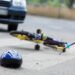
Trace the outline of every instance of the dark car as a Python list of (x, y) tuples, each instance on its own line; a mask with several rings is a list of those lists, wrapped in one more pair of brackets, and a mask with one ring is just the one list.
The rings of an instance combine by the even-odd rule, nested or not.
[(26, 15), (27, 10), (26, 5), (26, 0), (0, 0), (0, 23), (7, 24), (8, 24), (8, 31), (17, 30), (18, 25), (19, 23), (23, 23)]

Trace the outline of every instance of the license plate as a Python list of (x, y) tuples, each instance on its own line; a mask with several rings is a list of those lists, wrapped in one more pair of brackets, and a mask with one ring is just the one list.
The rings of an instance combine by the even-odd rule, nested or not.
[(8, 11), (6, 7), (0, 7), (0, 15), (8, 15)]

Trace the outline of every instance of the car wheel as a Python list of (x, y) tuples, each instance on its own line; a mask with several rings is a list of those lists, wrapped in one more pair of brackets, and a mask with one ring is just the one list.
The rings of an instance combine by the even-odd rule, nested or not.
[(16, 32), (18, 25), (19, 24), (8, 24), (8, 31), (12, 31), (15, 30)]

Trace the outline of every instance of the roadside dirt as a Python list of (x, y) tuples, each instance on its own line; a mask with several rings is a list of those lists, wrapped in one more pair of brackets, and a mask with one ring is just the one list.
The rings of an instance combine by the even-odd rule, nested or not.
[(63, 18), (71, 19), (75, 19), (75, 9), (71, 9), (63, 7), (59, 8), (61, 7), (55, 7), (41, 6), (33, 6), (29, 5), (28, 8), (28, 13), (31, 14), (45, 16), (50, 17)]

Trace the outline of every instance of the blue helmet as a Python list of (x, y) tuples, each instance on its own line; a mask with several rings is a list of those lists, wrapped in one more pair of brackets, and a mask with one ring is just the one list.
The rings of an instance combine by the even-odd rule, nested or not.
[(1, 54), (1, 59), (22, 59), (22, 57), (17, 51), (13, 50), (9, 50), (5, 52), (3, 52), (2, 56)]

